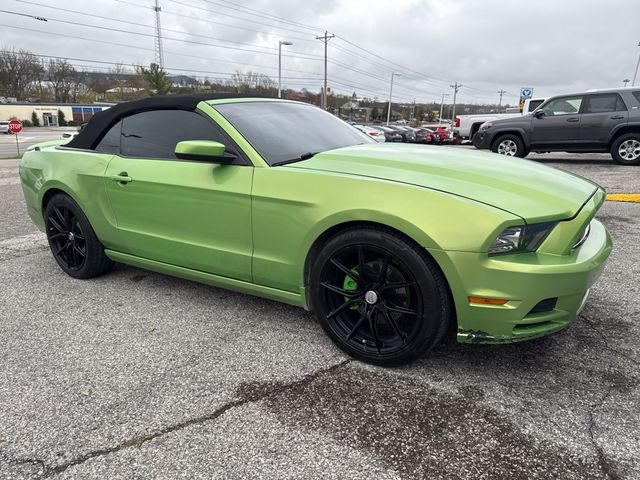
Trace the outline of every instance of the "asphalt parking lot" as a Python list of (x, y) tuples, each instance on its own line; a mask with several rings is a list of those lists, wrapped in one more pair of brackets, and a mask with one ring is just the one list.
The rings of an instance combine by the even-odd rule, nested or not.
[[(124, 266), (101, 278), (82, 282), (66, 276), (51, 257), (44, 238), (27, 219), (15, 160), (0, 161), (0, 478), (169, 478), (502, 479), (639, 479), (640, 471), (640, 358), (637, 341), (640, 336), (640, 203), (606, 202), (599, 215), (614, 237), (614, 252), (582, 315), (570, 328), (556, 335), (522, 344), (494, 346), (464, 346), (449, 342), (418, 363), (399, 369), (382, 369), (351, 360), (334, 347), (310, 314), (289, 306)], [(640, 167), (615, 166), (608, 155), (532, 154), (536, 160), (583, 175), (603, 185), (611, 193), (640, 193)]]

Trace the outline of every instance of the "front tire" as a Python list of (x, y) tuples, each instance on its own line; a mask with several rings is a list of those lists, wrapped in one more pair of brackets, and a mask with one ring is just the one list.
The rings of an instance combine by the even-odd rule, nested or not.
[(98, 239), (85, 214), (74, 200), (65, 194), (55, 194), (46, 205), (44, 216), (45, 227), (49, 245), (55, 260), (66, 273), (74, 278), (85, 279), (100, 275), (108, 271), (113, 267), (113, 263), (104, 253), (104, 248)]
[(613, 143), (610, 150), (613, 160), (617, 163), (623, 165), (640, 165), (640, 134), (636, 133), (629, 133), (619, 136)]
[(492, 152), (508, 156), (512, 156), (522, 158), (524, 158), (528, 153), (525, 148), (524, 143), (518, 135), (508, 134), (499, 137), (495, 140), (491, 148)]
[(445, 279), (435, 263), (424, 250), (392, 230), (372, 227), (350, 229), (336, 235), (325, 244), (312, 265), (310, 283), (310, 296), (311, 304), (325, 332), (346, 353), (365, 362), (387, 366), (405, 364), (421, 356), (440, 342), (449, 325), (451, 314), (451, 302)]

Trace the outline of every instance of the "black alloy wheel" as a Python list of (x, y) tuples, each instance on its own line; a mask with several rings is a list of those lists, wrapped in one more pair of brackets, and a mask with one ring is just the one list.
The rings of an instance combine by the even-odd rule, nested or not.
[(77, 271), (83, 267), (86, 260), (86, 239), (77, 218), (67, 205), (53, 205), (46, 220), (47, 226), (48, 237), (53, 254), (57, 261), (65, 265), (67, 269)]
[(344, 350), (355, 357), (373, 363), (384, 365), (394, 365), (406, 363), (418, 357), (439, 342), (449, 321), (449, 298), (442, 275), (431, 259), (418, 248), (411, 245), (391, 231), (353, 230), (332, 239), (321, 253), (312, 282), (313, 305), (327, 334)]
[(49, 245), (55, 260), (66, 273), (75, 278), (88, 278), (96, 276), (105, 272), (113, 266), (113, 262), (105, 256), (103, 247), (97, 238), (87, 218), (74, 200), (63, 194), (55, 194), (48, 203), (44, 213), (45, 227)]

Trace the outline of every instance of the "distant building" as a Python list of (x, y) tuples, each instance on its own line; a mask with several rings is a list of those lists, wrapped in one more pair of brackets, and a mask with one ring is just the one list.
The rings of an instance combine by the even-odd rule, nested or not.
[(7, 120), (14, 118), (31, 122), (34, 111), (42, 127), (58, 127), (58, 111), (62, 111), (67, 121), (72, 121), (76, 124), (84, 123), (90, 120), (94, 114), (106, 109), (113, 105), (109, 103), (79, 104), (50, 103), (24, 103), (20, 102), (14, 103), (0, 104), (0, 120)]

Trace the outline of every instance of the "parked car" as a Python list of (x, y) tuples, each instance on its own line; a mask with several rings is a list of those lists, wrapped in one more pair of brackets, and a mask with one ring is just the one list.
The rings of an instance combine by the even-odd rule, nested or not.
[(410, 143), (415, 141), (415, 133), (412, 131), (403, 127), (396, 125), (387, 125), (386, 128), (389, 128), (397, 132), (401, 135), (402, 139), (402, 141), (406, 143)]
[(75, 137), (80, 132), (67, 131), (62, 133), (61, 138), (67, 139)]
[[(590, 181), (544, 165), (466, 150), (451, 150), (445, 163), (437, 150), (399, 144), (391, 146), (376, 143), (326, 111), (305, 103), (271, 99), (238, 98), (230, 95), (197, 95), (156, 97), (120, 104), (95, 115), (86, 127), (68, 143), (61, 139), (29, 147), (19, 163), (27, 214), (46, 235), (55, 262), (71, 277), (85, 279), (105, 273), (117, 262), (281, 301), (314, 311), (327, 335), (349, 355), (375, 364), (394, 365), (411, 361), (438, 344), (450, 328), (457, 329), (458, 341), (470, 343), (506, 343), (535, 338), (567, 328), (581, 310), (610, 253), (612, 241), (604, 226), (593, 217), (605, 201), (605, 191)], [(112, 288), (126, 291), (128, 286), (114, 278)], [(81, 300), (82, 288), (73, 291)]]
[(356, 124), (355, 123), (354, 127), (364, 133), (368, 135), (372, 138), (378, 142), (385, 142), (385, 137), (384, 132), (378, 129), (372, 127)]
[(375, 125), (377, 126), (371, 127), (380, 130), (384, 134), (386, 142), (402, 142), (403, 138), (401, 134), (397, 131), (387, 127), (388, 126)]
[(462, 115), (456, 116), (453, 130), (454, 136), (463, 139), (471, 139), (483, 123), (489, 121), (493, 121), (501, 119), (519, 117), (531, 113), (545, 101), (545, 98), (526, 99), (522, 111), (511, 113), (477, 114), (469, 115)]
[(614, 160), (619, 164), (632, 165), (640, 165), (640, 89), (636, 87), (593, 91), (553, 97), (546, 101), (530, 115), (484, 123), (473, 137), (473, 145), (480, 149), (490, 149), (494, 152), (510, 156), (524, 157), (530, 152), (548, 152), (555, 151), (578, 152), (610, 152)]
[(0, 133), (8, 134), (10, 133), (9, 126), (9, 122), (7, 121), (0, 121)]
[(430, 129), (426, 128), (420, 128), (416, 130), (416, 143), (435, 144), (441, 144), (440, 136), (434, 131)]
[(453, 139), (453, 135), (452, 131), (448, 130), (446, 125), (428, 125), (424, 128), (428, 128), (434, 131), (438, 136), (440, 140), (440, 143), (445, 144), (452, 143)]

